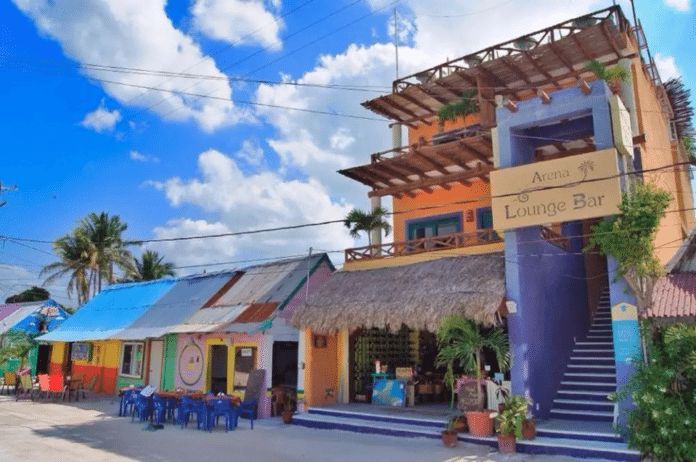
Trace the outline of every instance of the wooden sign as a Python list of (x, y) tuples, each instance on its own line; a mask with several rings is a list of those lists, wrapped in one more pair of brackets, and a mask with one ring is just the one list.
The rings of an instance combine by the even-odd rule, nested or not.
[(485, 405), (485, 392), (481, 389), (481, 402), (477, 394), (477, 385), (474, 381), (466, 384), (461, 385), (458, 391), (458, 409), (465, 411), (472, 411), (482, 409)]

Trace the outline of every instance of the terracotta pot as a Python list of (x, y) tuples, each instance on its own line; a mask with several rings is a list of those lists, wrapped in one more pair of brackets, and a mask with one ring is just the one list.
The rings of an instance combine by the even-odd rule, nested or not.
[(507, 434), (503, 434), (499, 433), (498, 436), (499, 452), (503, 454), (514, 454), (516, 451), (516, 440), (514, 432)]
[(281, 415), (283, 423), (288, 424), (292, 423), (292, 419), (294, 412), (291, 410), (282, 410)]
[(490, 418), (490, 411), (485, 410), (483, 411), (467, 411), (466, 413), (467, 423), (469, 427), (469, 431), (472, 436), (481, 438), (486, 437), (490, 437), (494, 434), (493, 419)]
[(468, 427), (466, 418), (465, 416), (461, 416), (456, 419), (454, 427), (454, 430), (460, 433), (463, 433), (468, 431)]
[(444, 430), (441, 432), (442, 436), (442, 441), (444, 446), (452, 448), (457, 446), (457, 431), (452, 431)]
[(535, 419), (527, 419), (523, 421), (522, 428), (522, 435), (525, 440), (531, 440), (535, 439), (536, 435), (536, 423)]

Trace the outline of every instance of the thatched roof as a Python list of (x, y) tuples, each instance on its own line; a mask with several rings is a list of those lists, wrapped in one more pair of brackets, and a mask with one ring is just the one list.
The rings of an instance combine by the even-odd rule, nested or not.
[(292, 324), (298, 328), (309, 328), (316, 333), (329, 334), (338, 330), (368, 327), (399, 329), (403, 323), (409, 328), (436, 331), (443, 317), (452, 314), (459, 314), (487, 325), (495, 324), (505, 293), (505, 267), (502, 253), (481, 255), (469, 255), (443, 258), (409, 265), (357, 271), (338, 271), (311, 296), (306, 304), (299, 307), (292, 318)]

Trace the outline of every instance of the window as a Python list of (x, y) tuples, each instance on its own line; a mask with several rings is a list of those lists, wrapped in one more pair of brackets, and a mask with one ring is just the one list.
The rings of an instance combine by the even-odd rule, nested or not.
[(491, 207), (484, 207), (476, 209), (476, 217), (478, 236), (479, 240), (486, 241), (495, 240), (499, 238), (496, 232), (490, 232), (493, 228), (493, 224), (492, 211)]
[(120, 372), (120, 375), (129, 377), (140, 378), (142, 377), (142, 365), (144, 346), (142, 343), (123, 343), (122, 348)]
[(418, 239), (436, 236), (440, 236), (457, 233), (462, 231), (462, 214), (450, 214), (447, 215), (431, 217), (415, 220), (407, 224), (407, 240)]
[(257, 349), (255, 346), (235, 346), (235, 357), (234, 372), (233, 387), (234, 391), (242, 391), (246, 390), (249, 374), (256, 367)]

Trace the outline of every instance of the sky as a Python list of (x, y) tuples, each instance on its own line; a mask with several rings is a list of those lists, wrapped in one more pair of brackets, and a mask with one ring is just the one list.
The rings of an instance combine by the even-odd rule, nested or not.
[[(0, 3), (0, 80), (3, 89), (2, 106), (0, 180), (4, 186), (17, 184), (17, 190), (1, 193), (0, 235), (45, 242), (0, 240), (0, 301), (44, 280), (38, 272), (55, 259), (50, 242), (68, 233), (90, 212), (116, 214), (129, 225), (124, 237), (135, 240), (220, 234), (343, 219), (352, 208), (369, 209), (366, 187), (335, 172), (340, 169), (369, 162), (369, 154), (390, 148), (391, 136), (387, 121), (360, 106), (361, 102), (389, 92), (396, 74), (394, 34), (397, 30), (399, 75), (403, 76), (612, 4), (606, 0), (449, 0), (338, 0), (148, 0), (14, 0)], [(270, 259), (326, 250), (336, 265), (342, 264), (342, 249), (366, 244), (365, 238), (354, 241), (341, 223), (259, 234), (145, 244), (131, 249), (136, 256), (146, 249), (157, 250), (183, 274), (245, 266), (249, 260)], [(635, 5), (663, 80), (680, 75), (688, 89), (696, 85), (696, 17), (693, 0), (636, 0)], [(65, 294), (65, 280), (47, 287), (58, 302), (73, 306), (77, 303)], [(630, 2), (620, 1), (626, 15), (632, 19)]]

